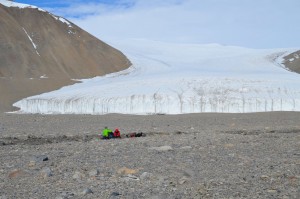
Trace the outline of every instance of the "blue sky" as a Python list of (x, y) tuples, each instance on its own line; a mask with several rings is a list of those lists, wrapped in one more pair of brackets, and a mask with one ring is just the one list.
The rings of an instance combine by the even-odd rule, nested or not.
[(300, 47), (300, 41), (299, 36), (300, 28), (299, 24), (300, 18), (299, 10), (300, 6), (300, 0), (162, 0), (87, 0), (83, 1), (77, 0), (52, 0), (17, 0), (17, 2), (35, 5), (51, 12), (55, 14), (66, 18), (102, 40), (107, 41), (130, 38), (135, 38), (157, 40), (172, 42), (195, 43), (217, 43), (225, 45), (231, 45), (255, 48), (273, 48)]
[[(95, 13), (95, 10), (93, 9), (83, 11), (77, 10), (84, 5), (88, 6), (92, 9), (92, 6), (98, 7), (100, 5), (110, 7), (112, 8), (121, 6), (127, 8), (133, 5), (135, 1), (127, 0), (84, 0), (86, 1), (78, 0), (42, 0), (44, 1), (36, 0), (16, 0), (16, 2), (33, 5), (63, 16), (66, 17), (70, 17), (79, 18), (85, 16), (90, 15)], [(74, 8), (73, 12), (70, 10)]]
[(86, 1), (78, 0), (43, 0), (44, 1), (36, 0), (16, 0), (16, 2), (28, 4), (33, 5), (40, 7), (53, 7), (51, 8), (58, 7), (67, 7), (72, 5), (73, 4), (79, 4), (85, 2), (93, 2), (97, 3), (112, 4), (115, 2), (117, 2), (117, 0), (84, 0)]

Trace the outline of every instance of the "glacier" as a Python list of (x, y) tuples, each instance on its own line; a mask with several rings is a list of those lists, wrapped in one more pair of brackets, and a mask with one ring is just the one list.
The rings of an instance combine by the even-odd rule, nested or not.
[(300, 49), (254, 49), (232, 46), (225, 46), (217, 44), (194, 44), (170, 43), (137, 39), (129, 39), (110, 42), (111, 45), (121, 50), (132, 61), (132, 66), (126, 70), (90, 79), (84, 79), (79, 83), (64, 87), (58, 90), (26, 98), (14, 103), (14, 106), (19, 108), (18, 113), (63, 114), (94, 114), (99, 115), (111, 113), (132, 114), (177, 114), (211, 112), (236, 113), (278, 111), (300, 111), (300, 75), (285, 69), (282, 63), (284, 56)]

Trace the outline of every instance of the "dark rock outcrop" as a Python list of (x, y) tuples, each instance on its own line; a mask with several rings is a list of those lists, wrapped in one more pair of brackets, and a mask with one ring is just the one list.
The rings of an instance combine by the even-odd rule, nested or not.
[(289, 56), (284, 57), (284, 64), (288, 69), (292, 71), (300, 74), (300, 51), (297, 51), (293, 53), (288, 55)]

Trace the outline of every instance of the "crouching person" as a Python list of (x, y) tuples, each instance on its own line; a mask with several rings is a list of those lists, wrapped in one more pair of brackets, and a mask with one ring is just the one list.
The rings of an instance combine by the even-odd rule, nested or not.
[(118, 128), (116, 129), (115, 130), (113, 134), (114, 138), (121, 138), (120, 132)]
[(112, 130), (107, 127), (105, 127), (102, 132), (102, 139), (109, 139), (113, 137), (113, 135)]

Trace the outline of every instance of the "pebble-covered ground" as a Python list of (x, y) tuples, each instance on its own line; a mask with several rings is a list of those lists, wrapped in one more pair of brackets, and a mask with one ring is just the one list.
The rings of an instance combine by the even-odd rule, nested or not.
[[(203, 114), (138, 116), (113, 114), (103, 116), (81, 115), (32, 115), (0, 114), (0, 199), (21, 198), (45, 198), (54, 199), (83, 198), (138, 199), (142, 198), (157, 199), (232, 198), (279, 198), (283, 199), (300, 198), (300, 113), (294, 112), (274, 112), (268, 113), (234, 114), (217, 114), (211, 113)], [(122, 139), (100, 140), (96, 137), (104, 126), (121, 129)], [(145, 133), (147, 137), (131, 138), (125, 138), (124, 133), (141, 132)]]

